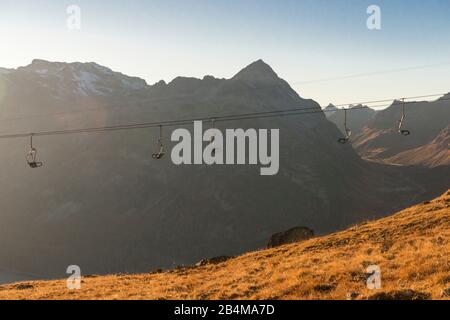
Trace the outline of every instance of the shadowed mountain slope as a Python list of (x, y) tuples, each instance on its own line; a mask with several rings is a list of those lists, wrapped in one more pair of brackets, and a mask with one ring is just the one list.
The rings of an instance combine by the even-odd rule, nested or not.
[(419, 147), (402, 152), (386, 160), (389, 163), (409, 165), (423, 165), (431, 168), (439, 166), (450, 166), (450, 125), (449, 125), (439, 133), (435, 139), (429, 143)]
[(433, 167), (439, 165), (443, 165), (448, 164), (448, 145), (444, 142), (450, 117), (450, 98), (446, 95), (435, 101), (429, 102), (410, 102), (405, 105), (405, 113), (404, 128), (411, 131), (411, 135), (407, 137), (402, 136), (397, 132), (398, 122), (401, 117), (401, 101), (394, 102), (390, 107), (377, 113), (375, 117), (353, 140), (353, 145), (356, 151), (364, 158), (376, 161), (388, 163), (408, 165), (412, 164)]

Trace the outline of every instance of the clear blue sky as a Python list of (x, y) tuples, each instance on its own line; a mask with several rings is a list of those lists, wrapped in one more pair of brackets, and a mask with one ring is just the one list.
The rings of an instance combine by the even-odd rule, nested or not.
[[(151, 84), (162, 79), (169, 81), (178, 75), (200, 77), (209, 74), (219, 77), (230, 77), (249, 63), (260, 58), (268, 63), (304, 97), (313, 98), (323, 104), (330, 102), (341, 103), (450, 91), (450, 1), (446, 0), (269, 0), (116, 0), (105, 1), (94, 0), (0, 0), (0, 38), (1, 42), (0, 67), (16, 67), (29, 64), (34, 57), (55, 61), (93, 61), (130, 75), (142, 77)], [(392, 73), (367, 77), (308, 83), (301, 82), (333, 77), (395, 69), (423, 66), (448, 62), (445, 66)], [(81, 31), (71, 31), (66, 28), (66, 7), (72, 4), (79, 5), (82, 13)], [(372, 32), (366, 28), (367, 7), (372, 4), (381, 6), (382, 30)]]

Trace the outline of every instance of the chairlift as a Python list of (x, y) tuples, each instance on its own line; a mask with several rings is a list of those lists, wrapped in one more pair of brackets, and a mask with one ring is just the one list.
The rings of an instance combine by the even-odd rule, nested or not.
[(338, 139), (338, 142), (342, 144), (346, 144), (350, 139), (352, 132), (350, 131), (352, 130), (347, 127), (347, 109), (344, 109), (344, 129), (346, 134), (345, 137)]
[(31, 134), (30, 137), (30, 150), (26, 156), (26, 159), (29, 166), (34, 169), (34, 168), (38, 168), (43, 166), (43, 162), (37, 161), (37, 149), (33, 147), (33, 134)]
[(398, 131), (401, 135), (406, 136), (410, 135), (410, 131), (405, 129), (403, 129), (403, 122), (406, 116), (405, 115), (405, 100), (403, 97), (402, 102), (402, 115), (400, 120), (399, 121)]
[(160, 126), (160, 132), (158, 141), (159, 151), (153, 154), (152, 157), (155, 159), (159, 160), (163, 158), (165, 154), (164, 147), (162, 140), (162, 126)]
[[(212, 119), (211, 122), (211, 128), (214, 129), (215, 129), (215, 119)], [(215, 136), (212, 136), (210, 140), (210, 144), (212, 144), (215, 140)], [(215, 156), (216, 154), (216, 149), (215, 147), (212, 151), (212, 155)]]

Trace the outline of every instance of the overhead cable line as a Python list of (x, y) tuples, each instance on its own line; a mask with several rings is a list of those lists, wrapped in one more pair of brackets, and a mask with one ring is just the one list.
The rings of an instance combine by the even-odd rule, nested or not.
[(446, 66), (450, 65), (450, 62), (445, 62), (441, 63), (411, 67), (402, 68), (387, 70), (371, 72), (340, 76), (318, 79), (307, 81), (298, 81), (291, 84), (303, 84), (303, 85), (307, 84), (324, 82), (349, 79), (374, 76), (393, 73), (416, 70), (426, 69), (430, 68)]
[[(146, 122), (130, 124), (96, 127), (73, 129), (58, 130), (50, 131), (43, 131), (23, 133), (7, 134), (0, 135), (0, 139), (4, 139), (45, 136), (49, 136), (73, 134), (115, 131), (161, 127), (171, 127), (176, 126), (189, 125), (196, 121), (207, 121), (222, 122), (242, 120), (281, 117), (299, 115), (341, 111), (346, 110), (350, 111), (371, 108), (367, 106), (358, 106), (335, 110), (323, 110), (318, 107), (298, 108), (260, 112), (237, 114), (232, 115), (200, 117), (184, 119), (153, 122)], [(404, 103), (402, 101), (395, 101), (391, 106)], [(443, 98), (438, 101), (445, 101), (450, 100), (450, 98)], [(372, 108), (380, 107), (384, 107), (387, 105), (381, 105), (377, 106), (372, 106)], [(347, 106), (353, 104), (346, 104)], [(411, 99), (411, 97), (407, 98), (406, 99)]]
[[(116, 109), (120, 109), (124, 111), (128, 111), (129, 110), (122, 106), (116, 107), (109, 107), (93, 108), (89, 108), (82, 110), (78, 110), (63, 112), (51, 113), (47, 114), (35, 115), (21, 117), (0, 119), (0, 122), (26, 120), (35, 118), (39, 118), (55, 116), (62, 116), (80, 113), (90, 112), (97, 111), (110, 111)], [(373, 108), (385, 106), (386, 105), (378, 106), (370, 106), (370, 104), (377, 103), (386, 102), (390, 102), (395, 100), (395, 98), (391, 98), (389, 99), (377, 100), (358, 102), (348, 103), (344, 103), (333, 105), (336, 107), (340, 107), (354, 105), (368, 105)], [(433, 94), (404, 98), (409, 100), (414, 99), (418, 99), (438, 97), (446, 95), (448, 93), (440, 93), (438, 94)], [(133, 108), (142, 107), (134, 105)], [(322, 108), (326, 108), (323, 105)]]
[[(45, 164), (41, 161), (37, 161), (37, 150), (33, 145), (33, 137), (38, 136), (48, 136), (72, 134), (100, 132), (149, 128), (159, 126), (158, 152), (153, 153), (152, 157), (157, 160), (163, 159), (165, 153), (162, 134), (163, 127), (167, 126), (186, 125), (196, 121), (211, 121), (213, 129), (216, 121), (231, 121), (242, 120), (268, 118), (318, 113), (344, 111), (344, 128), (346, 133), (345, 137), (337, 139), (339, 143), (344, 144), (350, 141), (351, 130), (347, 125), (347, 111), (370, 108), (368, 106), (358, 105), (359, 106), (333, 110), (323, 110), (318, 106), (306, 108), (302, 108), (279, 110), (222, 116), (202, 118), (197, 118), (156, 122), (150, 122), (120, 125), (75, 129), (52, 131), (44, 131), (32, 133), (23, 133), (0, 135), (0, 139), (30, 137), (30, 149), (26, 157), (28, 165), (33, 169), (42, 167)], [(405, 111), (405, 97), (399, 101), (395, 100), (391, 105), (402, 103), (402, 113), (398, 128), (398, 132), (404, 136), (408, 136), (411, 131), (403, 129), (403, 123), (406, 116)], [(439, 101), (450, 100), (450, 98), (441, 98)], [(215, 142), (212, 139), (210, 143)]]

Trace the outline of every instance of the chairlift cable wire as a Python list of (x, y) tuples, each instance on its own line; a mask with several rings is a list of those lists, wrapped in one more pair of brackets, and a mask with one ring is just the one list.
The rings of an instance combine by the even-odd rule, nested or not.
[[(176, 126), (189, 125), (196, 121), (211, 121), (213, 118), (215, 122), (222, 122), (242, 120), (270, 118), (320, 113), (333, 112), (338, 112), (344, 110), (348, 110), (350, 111), (364, 109), (382, 107), (386, 106), (386, 104), (382, 105), (367, 107), (369, 106), (357, 106), (349, 108), (344, 108), (336, 110), (324, 110), (317, 107), (299, 108), (261, 112), (231, 115), (193, 118), (187, 119), (173, 120), (154, 122), (147, 122), (121, 125), (117, 125), (98, 127), (85, 128), (35, 132), (31, 133), (21, 133), (0, 135), (0, 139), (8, 139), (30, 137), (32, 134), (34, 137), (43, 136), (51, 136), (71, 134), (89, 133), (113, 131), (127, 130), (160, 127), (171, 127)], [(431, 95), (426, 96), (406, 97), (404, 99), (412, 99), (417, 98), (430, 97)], [(445, 101), (450, 100), (450, 98), (443, 98), (438, 101)], [(389, 106), (400, 104), (397, 100)], [(382, 100), (385, 101), (391, 101), (397, 99), (392, 99), (390, 100)], [(344, 104), (347, 106), (353, 104)]]

